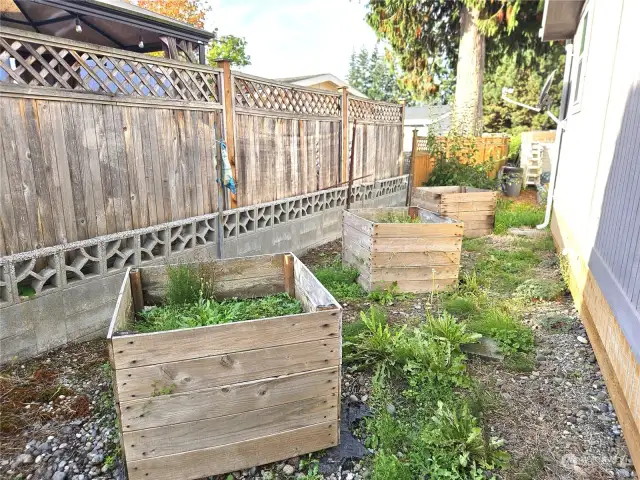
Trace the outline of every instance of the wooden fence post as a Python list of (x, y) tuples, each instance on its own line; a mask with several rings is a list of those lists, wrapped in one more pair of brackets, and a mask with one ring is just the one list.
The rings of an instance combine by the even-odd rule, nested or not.
[(402, 122), (401, 126), (400, 147), (400, 161), (399, 176), (403, 176), (404, 158), (404, 126), (406, 107), (406, 101), (403, 99), (400, 100), (401, 110), (401, 114)]
[(341, 124), (341, 157), (342, 161), (340, 182), (346, 182), (348, 178), (347, 166), (349, 138), (348, 125), (348, 92), (347, 87), (340, 87), (342, 95), (341, 104), (341, 111), (342, 115)]
[[(235, 156), (235, 143), (234, 120), (234, 97), (233, 93), (234, 89), (230, 61), (225, 59), (216, 60), (218, 67), (222, 68), (223, 88), (221, 102), (223, 106), (225, 141), (227, 149), (228, 158), (231, 166), (233, 178), (237, 185), (236, 165)], [(230, 208), (237, 208), (238, 204), (236, 194), (230, 193)]]

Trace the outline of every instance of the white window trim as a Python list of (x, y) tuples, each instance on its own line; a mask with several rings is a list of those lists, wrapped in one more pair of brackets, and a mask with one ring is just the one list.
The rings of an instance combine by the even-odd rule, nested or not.
[[(582, 11), (578, 28), (574, 37), (574, 43), (573, 76), (571, 96), (572, 113), (577, 113), (581, 111), (582, 102), (585, 86), (588, 56), (590, 50), (591, 34), (593, 23), (593, 10), (592, 6), (594, 2), (588, 0), (585, 4)], [(583, 33), (584, 30), (584, 44), (581, 53), (580, 50)], [(587, 20), (586, 32), (584, 26), (585, 16)], [(579, 73), (580, 78), (578, 78), (578, 71)]]

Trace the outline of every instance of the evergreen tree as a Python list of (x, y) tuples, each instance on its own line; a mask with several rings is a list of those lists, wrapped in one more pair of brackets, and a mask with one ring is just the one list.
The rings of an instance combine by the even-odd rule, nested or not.
[(350, 58), (349, 67), (347, 77), (348, 81), (351, 86), (366, 95), (371, 99), (395, 102), (399, 101), (401, 97), (405, 96), (399, 85), (396, 71), (397, 69), (394, 63), (387, 60), (384, 56), (380, 55), (377, 45), (370, 56), (366, 48), (362, 48), (357, 54), (354, 50)]
[[(455, 77), (455, 96), (454, 123), (461, 133), (478, 134), (482, 129), (483, 83), (485, 63), (496, 69), (505, 55), (510, 56), (515, 49), (539, 49), (541, 44), (537, 36), (541, 2), (517, 0), (403, 0), (369, 0), (367, 20), (379, 37), (387, 40), (397, 57), (404, 74), (401, 82), (419, 97), (450, 97), (452, 81)], [(520, 58), (514, 54), (515, 65), (520, 66)]]

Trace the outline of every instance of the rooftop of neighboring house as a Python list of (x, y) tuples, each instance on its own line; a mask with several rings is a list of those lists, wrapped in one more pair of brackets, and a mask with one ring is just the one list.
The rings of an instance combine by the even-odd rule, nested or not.
[(321, 73), (319, 74), (315, 74), (292, 77), (274, 79), (283, 82), (303, 86), (332, 90), (336, 90), (341, 87), (347, 87), (348, 92), (359, 97), (368, 98), (366, 95), (351, 86), (345, 81), (330, 73)]

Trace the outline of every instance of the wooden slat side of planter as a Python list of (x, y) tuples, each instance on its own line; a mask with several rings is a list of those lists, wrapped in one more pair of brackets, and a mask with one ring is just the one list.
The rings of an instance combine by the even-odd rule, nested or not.
[[(123, 447), (129, 478), (192, 479), (229, 472), (331, 447), (339, 441), (339, 416), (341, 349), (341, 310), (338, 303), (302, 263), (293, 254), (278, 254), (193, 264), (200, 276), (212, 280), (216, 295), (250, 297), (287, 291), (301, 301), (305, 313), (294, 315), (189, 329), (141, 334), (115, 335), (121, 324), (133, 329), (133, 298), (130, 283), (123, 287), (110, 332)], [(139, 268), (145, 305), (165, 299), (168, 266)], [(115, 320), (128, 317), (128, 323)]]
[(412, 196), (412, 202), (419, 207), (434, 211), (443, 216), (459, 220), (464, 222), (464, 236), (470, 238), (492, 234), (495, 220), (495, 211), (497, 196), (497, 192), (469, 187), (422, 187), (413, 189)]
[(373, 222), (355, 215), (348, 211), (343, 211), (343, 234), (342, 257), (344, 262), (358, 269), (359, 273), (358, 282), (365, 290), (370, 290), (371, 266), (371, 250), (372, 242)]
[(327, 448), (337, 444), (338, 421), (330, 421), (323, 423), (307, 426), (297, 429), (222, 446), (195, 450), (188, 452), (130, 462), (128, 470), (129, 480), (145, 480), (150, 479), (159, 480), (194, 479), (249, 468), (253, 466), (265, 464)]
[[(346, 212), (344, 217), (343, 258), (345, 262), (358, 266), (356, 258), (367, 258), (367, 275), (365, 289), (388, 288), (395, 283), (400, 291), (415, 292), (425, 292), (442, 289), (457, 282), (464, 225), (460, 222), (441, 217), (430, 211), (415, 207), (401, 207), (397, 208), (363, 209)], [(390, 213), (397, 214), (407, 214), (421, 219), (421, 223), (376, 223), (375, 219)], [(367, 238), (363, 232), (356, 243), (352, 216), (362, 223), (363, 219), (369, 222), (366, 231), (371, 232)]]
[[(216, 298), (227, 298), (236, 297), (243, 298), (264, 296), (284, 292), (284, 277), (283, 254), (274, 254), (272, 255), (264, 255), (185, 264), (196, 269), (200, 277), (214, 285), (215, 294)], [(161, 303), (165, 297), (169, 273), (167, 265), (140, 268), (144, 300), (149, 304)]]
[(186, 393), (152, 397), (147, 399), (122, 401), (122, 420), (124, 433), (189, 422), (237, 414), (327, 395), (337, 396), (339, 385), (338, 366), (324, 369), (288, 375), (232, 385), (228, 385)]

